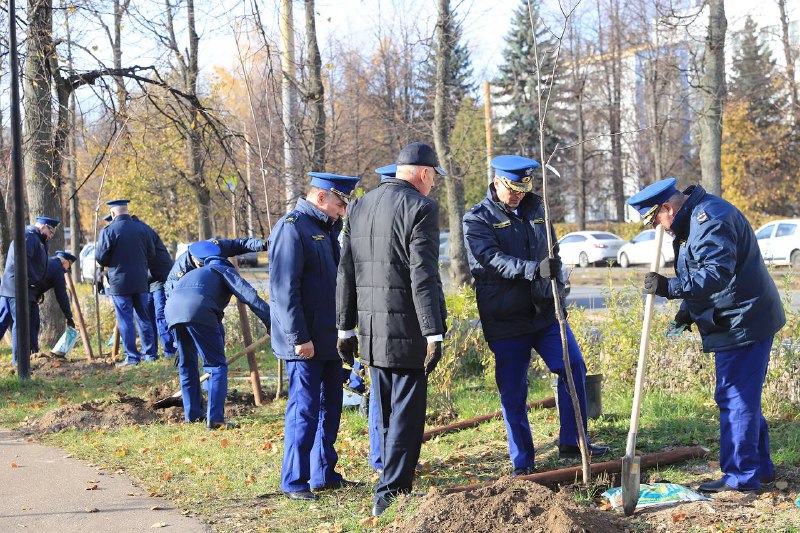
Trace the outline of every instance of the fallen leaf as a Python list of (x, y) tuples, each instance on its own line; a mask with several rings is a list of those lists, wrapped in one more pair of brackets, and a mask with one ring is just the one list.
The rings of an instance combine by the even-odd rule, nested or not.
[(10, 468), (18, 468), (18, 467), (17, 463), (13, 462), (12, 462), (10, 466), (12, 467)]
[(167, 527), (167, 524), (164, 522), (159, 522), (149, 526), (152, 528), (162, 528)]
[(192, 459), (189, 457), (187, 457), (183, 459), (183, 463), (187, 464), (191, 464), (192, 463)]
[(265, 516), (273, 513), (275, 509), (265, 508), (260, 511), (260, 514)]
[(97, 490), (98, 486), (96, 483), (90, 484), (92, 485), (87, 486), (85, 490)]
[(686, 513), (684, 512), (673, 512), (671, 515), (673, 522), (681, 522), (685, 520), (686, 518)]
[(159, 506), (154, 506), (150, 508), (150, 510), (155, 511), (168, 510), (167, 508)]
[(787, 489), (789, 485), (787, 481), (783, 480), (779, 480), (775, 482), (775, 488), (782, 491)]
[(598, 507), (599, 510), (604, 511), (608, 511), (612, 509), (613, 507), (610, 503), (606, 502)]
[(220, 443), (221, 447), (225, 448), (226, 447), (229, 445), (229, 441), (226, 439), (224, 438), (220, 440)]
[(88, 513), (94, 513), (99, 512), (99, 509), (97, 508), (87, 508), (86, 511)]
[(372, 516), (363, 519), (359, 521), (359, 524), (366, 527), (370, 527), (373, 528), (377, 526), (378, 521), (378, 517)]
[(164, 473), (161, 477), (162, 480), (165, 481), (169, 480), (172, 476), (172, 474), (170, 473)]

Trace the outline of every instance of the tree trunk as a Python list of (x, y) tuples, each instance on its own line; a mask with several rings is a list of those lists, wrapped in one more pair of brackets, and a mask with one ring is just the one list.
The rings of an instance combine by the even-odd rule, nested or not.
[[(112, 45), (113, 64), (115, 69), (122, 69), (121, 33), (122, 29), (122, 18), (129, 6), (130, 0), (114, 0), (113, 5), (114, 27), (114, 35)], [(127, 92), (123, 76), (114, 76), (115, 83), (117, 104), (117, 120), (121, 126), (125, 124), (125, 119), (127, 115)]]
[(786, 0), (777, 0), (779, 8), (782, 32), (781, 34), (782, 44), (786, 64), (785, 71), (790, 93), (791, 111), (793, 119), (793, 124), (795, 132), (800, 131), (800, 104), (798, 101), (798, 92), (797, 81), (795, 77), (795, 67), (794, 63), (795, 59), (789, 36), (789, 25), (786, 10)]
[[(24, 165), (31, 218), (38, 215), (50, 216), (60, 219), (62, 215), (60, 181), (60, 173), (54, 166), (55, 151), (53, 142), (50, 57), (53, 52), (52, 33), (52, 0), (30, 0), (28, 4), (28, 19), (25, 70), (25, 87), (23, 101), (25, 112), (24, 124), (25, 138)], [(42, 321), (40, 333), (40, 343), (44, 348), (56, 342), (63, 331), (63, 316), (50, 291), (40, 310)], [(63, 232), (58, 231), (49, 242), (49, 250), (63, 249)]]
[[(11, 213), (7, 210), (5, 201), (4, 194), (0, 194), (0, 273), (5, 267), (6, 256), (12, 240), (10, 227)], [(4, 173), (6, 168), (5, 148), (3, 130), (3, 117), (2, 110), (0, 107), (0, 172)], [(11, 176), (7, 175), (5, 181), (5, 187), (4, 192), (10, 190), (12, 186)], [(2, 82), (2, 72), (0, 69), (0, 82)]]
[(622, 44), (622, 38), (620, 26), (619, 0), (612, 0), (611, 6), (612, 10), (612, 34), (611, 75), (612, 81), (609, 117), (612, 169), (612, 178), (614, 198), (615, 218), (618, 222), (624, 220), (625, 200), (623, 180), (622, 153), (621, 117), (622, 111), (621, 98), (622, 84), (621, 80), (622, 74), (622, 60), (621, 56)]
[(464, 210), (464, 188), (458, 165), (452, 153), (450, 143), (450, 121), (447, 116), (447, 102), (446, 81), (449, 77), (452, 66), (451, 56), (453, 51), (454, 40), (449, 0), (438, 0), (438, 18), (437, 27), (438, 41), (433, 128), (434, 141), (438, 158), (441, 164), (446, 165), (449, 172), (444, 178), (448, 205), (448, 220), (450, 231), (450, 255), (451, 259), (449, 272), (453, 285), (457, 287), (469, 282), (470, 275), (467, 263), (463, 236), (462, 221)]
[(297, 171), (298, 164), (297, 149), (298, 136), (297, 129), (295, 58), (294, 29), (292, 5), (292, 0), (281, 0), (280, 20), (281, 39), (282, 91), (282, 107), (284, 146), (284, 164), (286, 212), (291, 211), (302, 194), (303, 187)]
[(710, 194), (721, 195), (721, 151), (723, 103), (726, 93), (725, 75), (724, 66), (725, 62), (724, 47), (727, 24), (724, 7), (724, 0), (709, 0), (709, 24), (705, 43), (704, 66), (700, 87), (702, 92), (703, 108), (699, 118), (699, 126), (701, 138), (700, 157), (702, 185)]
[(321, 75), (321, 60), (315, 27), (314, 0), (305, 0), (305, 9), (307, 52), (309, 67), (309, 86), (306, 92), (306, 100), (310, 102), (310, 110), (313, 133), (313, 145), (311, 159), (311, 170), (323, 172), (325, 163), (326, 133), (326, 118), (324, 104), (324, 88)]

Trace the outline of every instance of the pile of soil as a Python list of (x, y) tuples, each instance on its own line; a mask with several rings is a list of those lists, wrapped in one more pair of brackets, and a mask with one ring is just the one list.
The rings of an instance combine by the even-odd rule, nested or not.
[(114, 369), (114, 363), (107, 360), (97, 360), (89, 362), (84, 359), (74, 360), (56, 356), (52, 354), (44, 352), (32, 354), (31, 359), (31, 371), (34, 376), (44, 378), (62, 377), (73, 378), (79, 378), (107, 372)]
[(123, 394), (119, 394), (111, 400), (88, 402), (76, 405), (69, 405), (61, 407), (47, 413), (31, 423), (23, 431), (31, 433), (53, 433), (71, 429), (104, 429), (124, 426), (148, 424), (162, 419), (159, 415), (147, 409), (145, 401), (140, 398)]
[(624, 520), (612, 514), (589, 507), (580, 506), (564, 493), (556, 493), (541, 485), (507, 476), (491, 486), (468, 492), (445, 495), (435, 493), (428, 495), (415, 512), (411, 520), (394, 526), (397, 531), (413, 531), (418, 533), (509, 532), (525, 531), (546, 533), (621, 532), (630, 528)]

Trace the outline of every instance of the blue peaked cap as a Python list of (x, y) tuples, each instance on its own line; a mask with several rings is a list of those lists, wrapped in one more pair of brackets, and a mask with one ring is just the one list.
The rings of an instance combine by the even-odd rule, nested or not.
[(116, 200), (109, 200), (104, 203), (110, 207), (123, 206), (124, 206), (131, 202), (127, 199), (118, 199)]
[(392, 164), (386, 166), (380, 167), (374, 170), (377, 174), (381, 175), (381, 179), (392, 178), (396, 177), (397, 168), (397, 164)]
[(56, 251), (55, 255), (58, 257), (65, 259), (74, 263), (77, 259), (75, 256), (70, 253), (66, 251), (58, 250), (60, 251)]
[(528, 192), (532, 190), (533, 184), (532, 174), (535, 169), (540, 166), (538, 162), (529, 158), (516, 155), (502, 155), (496, 157), (491, 160), (491, 165), (495, 171), (495, 175), (500, 178), (508, 188), (517, 192)]
[(43, 216), (36, 217), (36, 222), (40, 224), (51, 226), (53, 229), (60, 225), (60, 220), (54, 218)]
[(312, 177), (310, 185), (317, 188), (331, 191), (347, 204), (351, 199), (352, 193), (361, 178), (348, 176), (317, 172), (309, 172), (308, 175)]
[(675, 185), (677, 180), (674, 178), (668, 178), (647, 186), (627, 200), (626, 203), (635, 209), (641, 215), (643, 225), (650, 225), (658, 210), (658, 207), (668, 200), (670, 197), (679, 192)]
[(189, 253), (195, 258), (203, 262), (204, 262), (206, 258), (213, 256), (218, 256), (222, 253), (220, 247), (212, 241), (199, 241), (191, 244), (188, 248)]

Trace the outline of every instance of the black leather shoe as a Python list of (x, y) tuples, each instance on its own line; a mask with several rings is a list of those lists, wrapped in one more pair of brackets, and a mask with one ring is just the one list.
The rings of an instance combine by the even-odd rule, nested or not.
[[(581, 454), (579, 446), (565, 445), (561, 444), (559, 447), (559, 459), (568, 459), (581, 458)], [(608, 446), (589, 444), (589, 453), (591, 457), (602, 457), (609, 453), (610, 449)]]
[(284, 492), (284, 494), (287, 498), (295, 500), (310, 501), (317, 501), (320, 497), (310, 491), (294, 491), (292, 492)]
[(772, 476), (765, 476), (760, 478), (760, 483), (763, 485), (767, 485), (771, 484), (775, 482), (776, 478), (774, 474), (770, 475)]
[(728, 491), (748, 492), (756, 489), (749, 489), (735, 488), (727, 484), (723, 477), (718, 480), (701, 484), (698, 488), (699, 491), (709, 493), (716, 493)]
[(531, 466), (533, 467), (525, 467), (515, 468), (512, 473), (512, 476), (520, 476), (532, 474), (535, 472), (535, 467)]
[(227, 422), (212, 422), (207, 425), (207, 428), (209, 431), (220, 430), (238, 429), (240, 426), (238, 423), (231, 421)]
[(378, 517), (382, 515), (390, 505), (391, 504), (375, 504), (373, 507), (371, 512), (372, 516)]

